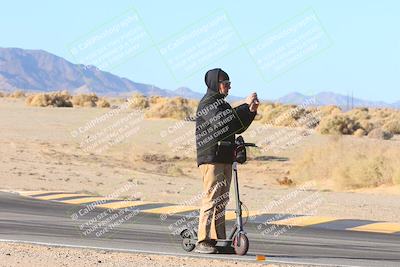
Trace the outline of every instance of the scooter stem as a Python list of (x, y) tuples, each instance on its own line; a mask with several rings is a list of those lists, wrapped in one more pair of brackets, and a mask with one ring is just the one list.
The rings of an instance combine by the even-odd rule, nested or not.
[(232, 166), (233, 172), (233, 176), (235, 192), (236, 208), (236, 212), (235, 210), (237, 222), (237, 229), (241, 232), (243, 231), (242, 214), (241, 204), (242, 204), (240, 200), (239, 193), (238, 177), (237, 166), (238, 163), (235, 161)]

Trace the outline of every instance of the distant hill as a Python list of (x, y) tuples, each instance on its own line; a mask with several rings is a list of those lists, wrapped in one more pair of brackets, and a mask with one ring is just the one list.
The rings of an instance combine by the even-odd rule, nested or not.
[(351, 108), (351, 106), (358, 107), (379, 107), (400, 108), (400, 101), (393, 103), (388, 103), (380, 101), (370, 101), (357, 98), (352, 98), (348, 96), (335, 93), (331, 92), (323, 92), (313, 95), (304, 95), (298, 92), (294, 92), (277, 99), (276, 102), (288, 104), (302, 104), (306, 99), (315, 98), (315, 106), (335, 105), (340, 107), (344, 109)]
[(394, 102), (392, 105), (398, 108), (400, 108), (400, 101), (396, 101), (398, 102)]
[(92, 92), (103, 95), (129, 95), (136, 92), (149, 96), (154, 95), (158, 95), (166, 97), (179, 96), (189, 98), (200, 99), (204, 94), (195, 92), (185, 87), (178, 88), (174, 90), (163, 89), (153, 85), (134, 82), (126, 78), (123, 78), (108, 72), (100, 70), (94, 66), (79, 64), (74, 64), (60, 57), (42, 50), (29, 50), (17, 48), (0, 48), (0, 91), (13, 91), (17, 89), (32, 91), (48, 91), (67, 90), (73, 93), (83, 93)]
[[(181, 96), (186, 98), (201, 99), (204, 94), (193, 91), (189, 88), (185, 87), (180, 87), (174, 90), (163, 89), (153, 85), (135, 82), (130, 80), (99, 69), (94, 66), (79, 64), (74, 64), (68, 61), (63, 58), (42, 50), (29, 50), (17, 48), (0, 48), (0, 91), (13, 91), (17, 89), (32, 91), (48, 91), (67, 90), (73, 93), (84, 93), (93, 92), (100, 95), (115, 95), (126, 96), (136, 92), (149, 96), (158, 95), (166, 97)], [(322, 92), (312, 96), (308, 96), (297, 92), (293, 92), (274, 101), (283, 103), (298, 104), (304, 103), (307, 98), (315, 97), (316, 105), (336, 105), (345, 109), (352, 104), (351, 99), (347, 96), (330, 92)], [(366, 106), (367, 107), (389, 107), (400, 108), (400, 101), (393, 103), (370, 101), (354, 98), (353, 101), (354, 107)], [(228, 95), (228, 101), (237, 101), (244, 98), (230, 95)]]

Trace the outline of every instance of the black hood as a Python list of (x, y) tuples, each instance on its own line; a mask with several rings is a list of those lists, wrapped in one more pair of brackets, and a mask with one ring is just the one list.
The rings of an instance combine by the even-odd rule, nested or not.
[(228, 79), (229, 79), (229, 76), (223, 70), (219, 68), (217, 68), (207, 71), (206, 75), (205, 76), (205, 82), (207, 86), (207, 94), (212, 94), (217, 96), (218, 97), (225, 97), (225, 95), (219, 93), (219, 81), (218, 79), (220, 74), (221, 74)]

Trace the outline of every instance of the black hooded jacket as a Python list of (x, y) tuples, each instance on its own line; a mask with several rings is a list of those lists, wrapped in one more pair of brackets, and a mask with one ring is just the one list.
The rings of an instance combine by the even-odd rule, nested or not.
[(233, 146), (235, 139), (235, 134), (239, 134), (245, 131), (250, 125), (256, 115), (256, 112), (250, 112), (248, 104), (243, 104), (233, 109), (224, 99), (225, 95), (219, 93), (219, 84), (218, 80), (221, 69), (214, 69), (207, 72), (205, 78), (205, 82), (208, 88), (206, 93), (200, 102), (196, 114), (196, 136), (197, 162), (198, 166), (202, 164), (211, 163), (233, 163)]

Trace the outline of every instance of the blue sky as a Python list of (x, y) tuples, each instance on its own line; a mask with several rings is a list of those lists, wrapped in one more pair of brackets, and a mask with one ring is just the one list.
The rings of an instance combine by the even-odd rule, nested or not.
[[(262, 99), (273, 99), (294, 91), (306, 94), (312, 94), (324, 91), (331, 91), (343, 94), (353, 93), (355, 97), (392, 102), (400, 100), (400, 36), (398, 26), (400, 22), (400, 1), (393, 1), (289, 1), (173, 1), (103, 1), (99, 0), (79, 1), (46, 1), (42, 0), (28, 1), (1, 1), (0, 20), (0, 47), (17, 47), (29, 49), (42, 49), (65, 58), (75, 63), (91, 64), (88, 62), (78, 62), (70, 52), (70, 43), (83, 36), (88, 36), (93, 29), (100, 29), (116, 16), (131, 8), (135, 9), (153, 43), (140, 54), (126, 60), (111, 69), (112, 73), (128, 78), (134, 81), (152, 84), (162, 88), (174, 89), (184, 85), (198, 92), (205, 92), (204, 74), (207, 69), (219, 66), (229, 72), (232, 83), (232, 94), (242, 96), (256, 90)], [(318, 25), (322, 27), (331, 42), (329, 47), (318, 53), (309, 55), (306, 61), (295, 64), (287, 71), (280, 73), (272, 80), (267, 81), (245, 47), (240, 47), (214, 61), (206, 63), (193, 71), (190, 76), (174, 77), (170, 67), (159, 51), (161, 41), (180, 37), (183, 29), (205, 22), (215, 10), (227, 14), (237, 37), (245, 43), (252, 41), (257, 42), (263, 36), (270, 34), (281, 25), (308, 8), (312, 8), (313, 12), (319, 18)]]

